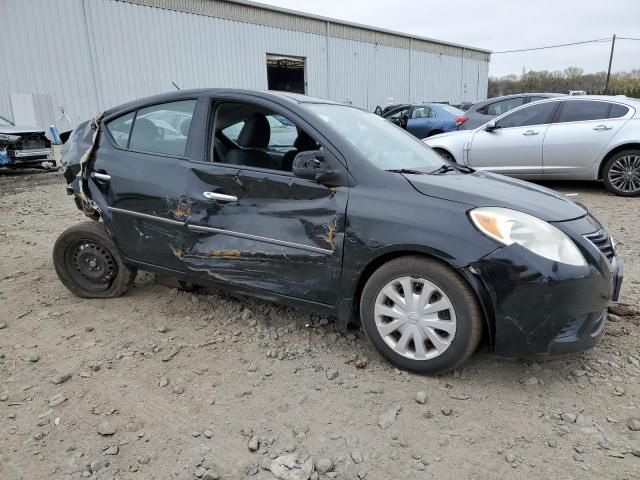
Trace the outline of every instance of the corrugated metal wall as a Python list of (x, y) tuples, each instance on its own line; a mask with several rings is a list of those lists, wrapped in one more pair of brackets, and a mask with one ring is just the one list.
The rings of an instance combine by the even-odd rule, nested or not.
[[(354, 27), (325, 25), (323, 34), (281, 28), (112, 0), (0, 0), (0, 18), (6, 19), (0, 58), (0, 113), (11, 113), (10, 93), (49, 93), (57, 115), (63, 106), (72, 122), (77, 123), (104, 109), (136, 98), (172, 90), (174, 81), (182, 88), (212, 87), (267, 88), (266, 53), (306, 57), (307, 94), (339, 101), (351, 101), (354, 105), (371, 110), (392, 98), (396, 102), (421, 101), (446, 101), (453, 103), (486, 98), (488, 65), (486, 53), (465, 52), (461, 48), (448, 47), (447, 51), (457, 52), (458, 56), (406, 48), (404, 36), (394, 43), (389, 37), (383, 44), (342, 37), (355, 35)], [(327, 30), (334, 31), (336, 36), (327, 36)]]

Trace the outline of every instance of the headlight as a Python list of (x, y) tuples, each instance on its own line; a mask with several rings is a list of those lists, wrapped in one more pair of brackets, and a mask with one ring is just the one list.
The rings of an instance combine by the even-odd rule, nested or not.
[(18, 141), (21, 137), (19, 136), (7, 134), (0, 134), (0, 141), (14, 142)]
[(585, 266), (586, 262), (583, 256), (571, 239), (561, 231), (552, 225), (536, 217), (514, 210), (496, 207), (481, 207), (471, 211), (470, 216), (476, 228), (489, 237), (505, 245), (518, 244), (538, 255), (557, 262), (579, 266)]

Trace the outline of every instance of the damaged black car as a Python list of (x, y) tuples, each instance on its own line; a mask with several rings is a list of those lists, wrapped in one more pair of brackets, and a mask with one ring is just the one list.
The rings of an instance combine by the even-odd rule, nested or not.
[(45, 131), (41, 129), (32, 127), (17, 126), (7, 119), (0, 115), (0, 168), (8, 168), (12, 169), (25, 168), (35, 168), (50, 169), (55, 168), (55, 161), (52, 156), (50, 140), (46, 136)]
[(623, 275), (613, 239), (585, 208), (550, 190), (535, 185), (448, 162), (411, 135), (378, 116), (347, 106), (296, 94), (219, 89), (174, 92), (136, 101), (109, 110), (75, 129), (63, 151), (69, 192), (90, 220), (63, 231), (54, 246), (53, 261), (60, 280), (76, 295), (90, 299), (124, 295), (140, 269), (171, 276), (185, 283), (224, 288), (337, 317), (343, 325), (360, 322), (369, 339), (384, 357), (400, 368), (428, 374), (452, 369), (467, 359), (484, 339), (497, 355), (536, 358), (588, 349), (597, 344), (605, 328), (607, 302), (618, 297)]

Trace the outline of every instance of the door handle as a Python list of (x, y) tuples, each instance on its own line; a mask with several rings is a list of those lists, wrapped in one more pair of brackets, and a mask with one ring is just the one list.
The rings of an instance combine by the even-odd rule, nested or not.
[(599, 125), (593, 128), (594, 131), (605, 131), (610, 130), (613, 128), (606, 125)]
[(203, 197), (210, 200), (214, 200), (226, 202), (235, 202), (239, 199), (235, 196), (218, 193), (206, 191), (204, 192), (203, 193)]
[(92, 178), (103, 181), (107, 182), (111, 180), (111, 176), (107, 174), (103, 173), (96, 172), (92, 172), (91, 175)]
[(527, 136), (534, 136), (539, 134), (539, 132), (531, 130), (524, 131), (522, 135)]

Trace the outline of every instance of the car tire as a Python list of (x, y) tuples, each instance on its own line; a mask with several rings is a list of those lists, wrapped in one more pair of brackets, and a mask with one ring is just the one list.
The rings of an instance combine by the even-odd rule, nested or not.
[[(636, 149), (630, 149), (618, 152), (609, 158), (605, 164), (602, 175), (605, 187), (610, 192), (618, 196), (631, 197), (640, 196), (640, 150)], [(633, 184), (624, 184), (624, 174), (628, 171), (633, 178)]]
[(73, 226), (64, 231), (55, 242), (53, 250), (53, 261), (56, 272), (60, 280), (74, 295), (84, 298), (112, 298), (120, 296), (126, 292), (134, 281), (136, 274), (136, 270), (124, 264), (123, 260), (115, 244), (106, 231), (102, 223), (91, 221), (87, 221)]
[[(478, 347), (482, 334), (482, 313), (474, 294), (461, 277), (446, 265), (436, 260), (420, 256), (407, 256), (392, 260), (378, 268), (366, 282), (360, 301), (360, 315), (363, 328), (371, 343), (386, 359), (399, 368), (417, 373), (432, 374), (445, 372), (453, 369), (468, 359)], [(424, 296), (428, 308), (405, 308), (403, 284), (412, 289), (412, 299), (418, 298), (418, 304)], [(416, 313), (441, 308), (424, 315)], [(437, 329), (434, 325), (445, 328), (449, 331)], [(405, 318), (406, 322), (391, 323)], [(391, 313), (394, 318), (388, 317), (383, 313)], [(406, 313), (402, 316), (398, 311)]]
[(442, 158), (451, 162), (456, 163), (456, 161), (452, 154), (445, 150), (440, 148), (434, 148), (434, 151), (439, 154)]

